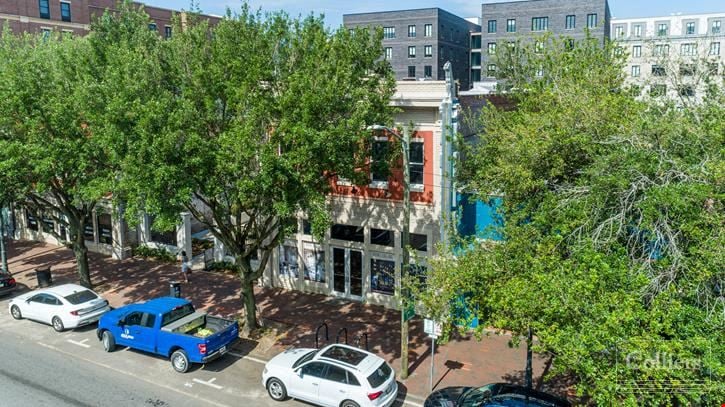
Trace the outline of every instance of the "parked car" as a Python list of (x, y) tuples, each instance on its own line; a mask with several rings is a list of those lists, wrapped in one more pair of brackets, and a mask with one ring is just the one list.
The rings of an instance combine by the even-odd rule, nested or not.
[(429, 395), (424, 403), (424, 407), (551, 407), (571, 407), (569, 402), (553, 395), (522, 386), (504, 383), (494, 383), (478, 387), (465, 387), (461, 386), (444, 388)]
[(110, 309), (108, 302), (93, 291), (76, 284), (66, 284), (37, 290), (13, 298), (9, 304), (9, 310), (12, 317), (17, 320), (24, 318), (44, 323), (49, 324), (58, 332), (83, 326), (96, 322), (105, 313)]
[(6, 295), (14, 291), (17, 287), (16, 281), (11, 274), (2, 272), (0, 270), (0, 296)]
[(272, 358), (264, 367), (262, 382), (272, 399), (282, 401), (290, 397), (326, 407), (389, 407), (397, 397), (398, 388), (393, 369), (381, 358), (371, 353), (354, 347), (341, 344), (334, 344), (320, 349), (289, 349)]
[(142, 303), (128, 305), (114, 310), (106, 314), (100, 319), (96, 333), (106, 352), (112, 352), (117, 345), (125, 346), (170, 358), (172, 366), (177, 372), (183, 373), (187, 371), (192, 363), (207, 363), (225, 354), (238, 339), (239, 326), (236, 321), (210, 316), (202, 312), (197, 312), (188, 300), (171, 297), (162, 297)]

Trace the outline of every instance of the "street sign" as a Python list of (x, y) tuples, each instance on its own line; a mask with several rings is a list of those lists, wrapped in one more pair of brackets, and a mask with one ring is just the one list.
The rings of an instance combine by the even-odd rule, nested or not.
[(410, 305), (410, 306), (404, 309), (403, 314), (403, 320), (407, 322), (408, 321), (412, 319), (415, 314), (415, 309), (413, 304)]
[(428, 337), (434, 338), (434, 339), (440, 336), (441, 334), (441, 324), (436, 322), (433, 320), (429, 319), (425, 319), (424, 322), (424, 332), (430, 336)]

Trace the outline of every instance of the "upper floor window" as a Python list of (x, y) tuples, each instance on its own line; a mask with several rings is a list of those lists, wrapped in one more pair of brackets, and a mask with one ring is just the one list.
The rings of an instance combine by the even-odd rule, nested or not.
[(408, 37), (414, 38), (415, 36), (416, 38), (416, 26), (414, 25), (408, 25)]
[(709, 51), (709, 55), (720, 55), (720, 42), (712, 42), (710, 45)]
[(408, 66), (408, 78), (415, 78), (416, 72), (416, 67), (414, 66)]
[(166, 39), (170, 39), (172, 36), (172, 27), (170, 26), (165, 26), (165, 37)]
[(593, 28), (597, 27), (597, 14), (595, 13), (593, 14), (587, 14), (587, 28)]
[(424, 48), (424, 57), (432, 57), (432, 45), (425, 45)]
[(633, 65), (631, 68), (631, 76), (634, 77), (639, 77), (640, 75), (640, 66), (638, 65)]
[(50, 19), (50, 13), (49, 0), (39, 0), (39, 12), (40, 18), (49, 19)]
[(148, 26), (149, 30), (156, 31), (157, 31), (157, 25), (154, 23), (149, 23)]
[(495, 55), (496, 53), (496, 43), (494, 42), (490, 43), (488, 43), (487, 48), (488, 54), (491, 55)]
[(636, 45), (632, 47), (632, 57), (639, 58), (637, 57), (641, 57), (641, 47), (640, 45)]
[(664, 56), (669, 55), (669, 44), (656, 44), (654, 48), (653, 55), (656, 56)]
[(719, 34), (721, 31), (721, 21), (719, 20), (717, 20), (712, 22), (711, 31), (712, 34)]
[(652, 65), (651, 71), (653, 76), (665, 76), (666, 72), (664, 67), (660, 65)]
[(615, 37), (618, 38), (624, 37), (624, 27), (622, 26), (616, 26), (615, 29)]
[(507, 22), (507, 32), (516, 32), (516, 20), (514, 19), (508, 19)]
[(384, 166), (388, 153), (389, 144), (387, 140), (374, 140), (372, 147), (372, 157), (370, 166), (371, 170), (371, 178), (373, 182), (388, 182), (387, 173)]
[(536, 17), (532, 18), (532, 26), (531, 30), (534, 31), (544, 31), (548, 30), (548, 17)]
[(684, 43), (686, 44), (681, 44), (681, 55), (686, 56), (693, 56), (697, 54), (697, 44), (695, 43)]
[(495, 77), (496, 75), (496, 64), (488, 64), (486, 73), (488, 77)]
[(658, 26), (657, 31), (657, 35), (660, 36), (664, 36), (668, 35), (668, 24), (664, 23), (659, 23)]
[(495, 20), (488, 20), (488, 33), (496, 33), (497, 29), (497, 21)]
[(387, 39), (391, 39), (395, 38), (395, 27), (384, 27), (383, 30), (384, 38)]
[(686, 25), (686, 32), (685, 30), (686, 35), (691, 35), (695, 34), (695, 22), (687, 22)]
[(570, 29), (574, 29), (576, 26), (576, 16), (574, 15), (567, 15), (565, 19), (565, 29), (569, 30)]
[(633, 25), (632, 32), (633, 30), (633, 35), (636, 37), (641, 37), (642, 35), (642, 26), (639, 24), (635, 24), (637, 25)]
[(391, 60), (392, 58), (392, 47), (386, 47), (385, 50), (385, 59), (387, 60)]
[(432, 66), (430, 65), (425, 65), (424, 68), (424, 77), (427, 78), (432, 78)]
[(481, 36), (479, 35), (473, 35), (475, 36), (471, 36), (471, 48), (474, 49), (480, 49), (481, 47)]
[(424, 180), (423, 174), (424, 166), (424, 143), (421, 141), (412, 141), (409, 145), (409, 175), (411, 184), (423, 184)]
[(427, 37), (432, 37), (432, 24), (425, 24), (424, 27), (424, 36)]
[(408, 58), (415, 58), (416, 56), (416, 47), (414, 46), (409, 46), (408, 49)]
[(481, 59), (482, 61), (481, 54), (478, 52), (472, 52), (471, 55), (471, 65), (474, 66), (480, 66), (481, 64)]
[(70, 22), (71, 20), (71, 4), (63, 1), (64, 2), (60, 2), (61, 20), (63, 21)]

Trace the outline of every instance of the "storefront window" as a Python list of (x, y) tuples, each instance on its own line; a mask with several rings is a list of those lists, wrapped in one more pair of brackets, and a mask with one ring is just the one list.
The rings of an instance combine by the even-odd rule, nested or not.
[(28, 211), (26, 211), (27, 228), (34, 231), (38, 231), (38, 223), (36, 218)]
[(49, 216), (47, 215), (43, 215), (42, 220), (42, 228), (44, 233), (50, 233), (54, 231), (54, 223), (53, 219)]
[(395, 265), (394, 261), (390, 260), (377, 259), (373, 258), (371, 261), (371, 288), (373, 292), (376, 292), (389, 295), (394, 295), (395, 291)]
[(86, 221), (88, 222), (84, 225), (84, 229), (83, 231), (85, 240), (92, 241), (94, 241), (94, 227), (91, 221)]
[(294, 246), (288, 245), (284, 245), (279, 248), (280, 251), (279, 256), (279, 274), (283, 276), (287, 276), (293, 278), (297, 278), (298, 276), (299, 265), (298, 261), (297, 248)]
[(394, 232), (389, 230), (371, 228), (371, 244), (394, 247)]
[[(427, 235), (423, 234), (410, 233), (409, 237), (410, 241), (410, 245), (412, 249), (418, 251), (427, 252)], [(402, 240), (401, 243), (402, 245)]]
[(112, 220), (110, 214), (99, 214), (97, 217), (97, 221), (99, 233), (99, 242), (105, 244), (112, 244)]
[(335, 239), (359, 242), (361, 243), (364, 242), (364, 231), (363, 227), (359, 226), (344, 225), (340, 224), (334, 224), (331, 229), (331, 238)]
[(306, 280), (323, 283), (325, 282), (325, 254), (323, 249), (318, 245), (307, 243), (305, 242), (303, 251), (304, 269), (304, 279)]

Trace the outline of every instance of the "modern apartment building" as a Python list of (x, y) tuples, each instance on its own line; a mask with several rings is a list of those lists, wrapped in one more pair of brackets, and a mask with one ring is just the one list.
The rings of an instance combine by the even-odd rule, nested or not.
[(723, 51), (721, 47), (725, 46), (725, 12), (708, 14), (680, 15), (626, 19), (612, 19), (611, 24), (612, 40), (618, 42), (618, 49), (628, 57), (625, 69), (627, 80), (641, 96), (660, 98), (664, 97), (684, 101), (699, 101), (704, 94), (706, 79), (723, 74)]
[(381, 27), (383, 31), (384, 56), (391, 64), (397, 80), (417, 80), (424, 79), (445, 80), (443, 67), (446, 62), (451, 61), (453, 72), (453, 78), (459, 82), (462, 90), (469, 87), (469, 33), (480, 31), (480, 26), (439, 8), (377, 12), (343, 15), (344, 26), (348, 28), (363, 27)]
[[(95, 17), (99, 17), (107, 10), (114, 11), (118, 0), (0, 0), (0, 22), (7, 23), (12, 31), (17, 33), (24, 32), (36, 33), (41, 32), (65, 32), (77, 35), (86, 35), (90, 29), (90, 23)], [(150, 6), (146, 6), (141, 3), (135, 3), (149, 15), (152, 21), (148, 27), (166, 37), (170, 37), (173, 31), (172, 22), (173, 15), (177, 13), (182, 22), (186, 19), (186, 12), (178, 12), (173, 10)], [(219, 21), (220, 17), (208, 16), (203, 16), (213, 23)]]
[(495, 81), (497, 68), (493, 58), (498, 48), (518, 40), (531, 38), (548, 32), (577, 39), (585, 38), (587, 30), (603, 43), (609, 36), (610, 11), (607, 0), (528, 0), (491, 3), (483, 3), (482, 8), (482, 29), (480, 33), (473, 33), (470, 40), (471, 56), (471, 65), (470, 82)]

